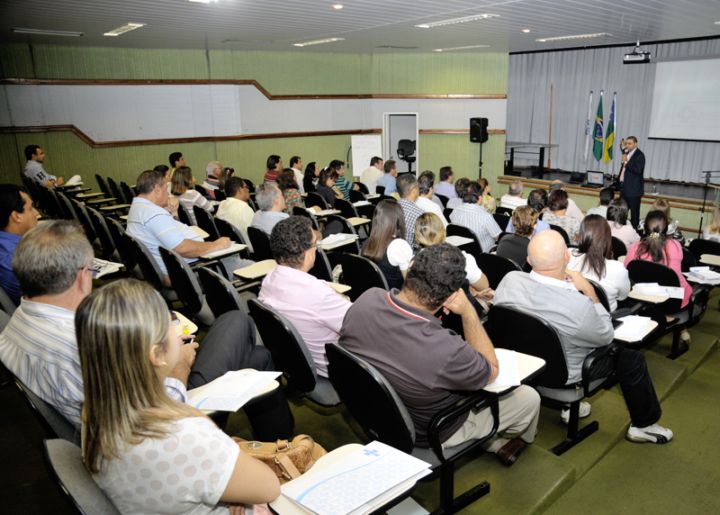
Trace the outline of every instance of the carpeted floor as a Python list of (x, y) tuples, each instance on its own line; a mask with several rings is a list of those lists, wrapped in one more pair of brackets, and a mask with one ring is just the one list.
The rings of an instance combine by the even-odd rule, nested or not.
[[(616, 388), (603, 392), (590, 399), (594, 410), (590, 418), (599, 421), (600, 430), (578, 446), (558, 458), (547, 450), (562, 439), (565, 429), (557, 411), (542, 408), (538, 442), (525, 452), (515, 466), (506, 468), (498, 464), (492, 456), (482, 455), (463, 464), (456, 474), (456, 494), (483, 480), (491, 482), (491, 493), (462, 512), (470, 514), (611, 514), (720, 513), (720, 499), (716, 485), (720, 484), (720, 448), (715, 441), (720, 418), (717, 402), (720, 397), (720, 353), (717, 349), (720, 335), (719, 290), (715, 292), (704, 320), (691, 330), (693, 341), (689, 352), (674, 362), (665, 358), (669, 345), (668, 339), (645, 351), (652, 376), (663, 406), (662, 423), (673, 429), (676, 438), (669, 444), (662, 446), (632, 444), (623, 438), (629, 422), (622, 398)], [(0, 423), (0, 457), (5, 465), (0, 470), (0, 496), (3, 513), (74, 513), (73, 508), (57, 486), (44, 461), (42, 451), (43, 430), (13, 385), (0, 388), (0, 403), (3, 413)], [(297, 432), (310, 434), (330, 450), (346, 443), (362, 441), (362, 434), (343, 408), (323, 409), (301, 399), (292, 399)], [(436, 505), (437, 483), (419, 484), (413, 496), (430, 510)], [(228, 427), (229, 433), (249, 437), (245, 417), (240, 413), (231, 417)]]

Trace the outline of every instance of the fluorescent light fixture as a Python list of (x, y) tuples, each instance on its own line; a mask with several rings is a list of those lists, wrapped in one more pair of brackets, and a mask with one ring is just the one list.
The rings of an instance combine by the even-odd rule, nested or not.
[(714, 24), (716, 25), (720, 25), (720, 21), (715, 21)]
[(194, 3), (210, 4), (208, 3), (216, 3), (219, 1), (217, 0), (187, 0)]
[(420, 28), (431, 28), (443, 26), (482, 20), (499, 17), (499, 15), (493, 14), (489, 14), (485, 13), (481, 14), (463, 17), (444, 20), (433, 22), (426, 23), (415, 25), (415, 27)]
[(338, 10), (342, 10), (344, 8), (343, 4), (333, 4), (333, 9)]
[(145, 23), (139, 23), (129, 22), (129, 23), (120, 27), (116, 28), (104, 33), (103, 35), (106, 36), (116, 37), (131, 31), (145, 26)]
[(529, 33), (532, 31), (528, 28), (525, 28), (521, 30), (523, 33)]
[(542, 42), (563, 41), (567, 40), (588, 39), (603, 37), (612, 37), (612, 34), (601, 32), (603, 33), (594, 33), (573, 35), (552, 37), (546, 38), (541, 38), (535, 40), (538, 42)]
[(85, 33), (76, 31), (52, 30), (44, 29), (22, 28), (17, 27), (12, 29), (12, 32), (19, 34), (40, 35), (51, 36), (76, 37), (81, 37)]
[(441, 52), (452, 51), (465, 50), (481, 48), (489, 48), (489, 45), (472, 45), (468, 46), (462, 46), (456, 47), (444, 48), (433, 49), (434, 52)]
[(298, 43), (294, 43), (293, 46), (302, 47), (322, 44), (335, 42), (340, 41), (344, 41), (344, 38), (338, 38), (332, 37), (334, 38), (328, 38), (310, 41)]

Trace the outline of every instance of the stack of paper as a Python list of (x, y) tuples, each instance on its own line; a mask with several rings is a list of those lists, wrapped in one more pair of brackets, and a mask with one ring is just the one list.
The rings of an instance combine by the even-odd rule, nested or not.
[(93, 262), (91, 267), (91, 271), (93, 274), (93, 278), (97, 279), (106, 275), (118, 272), (123, 268), (124, 264), (104, 260), (96, 258), (93, 258)]
[(715, 285), (720, 285), (720, 273), (714, 272), (707, 266), (698, 266), (696, 267), (690, 267), (690, 272), (685, 274), (688, 279), (697, 283)]
[(353, 206), (357, 207), (368, 206), (372, 204), (369, 201), (365, 200), (360, 200), (362, 201), (357, 201), (353, 203)]
[(634, 291), (640, 294), (650, 296), (665, 296), (676, 299), (683, 299), (684, 291), (682, 287), (678, 287), (662, 286), (657, 283), (636, 283), (634, 286)]
[(76, 174), (77, 175), (74, 175), (63, 184), (66, 186), (75, 186), (80, 185), (82, 184), (82, 180), (81, 176)]
[(247, 245), (235, 243), (231, 243), (229, 247), (222, 249), (209, 253), (200, 256), (205, 259), (212, 259), (243, 251), (247, 246)]
[(634, 342), (642, 340), (647, 334), (652, 324), (652, 319), (648, 317), (631, 315), (617, 319), (624, 323), (615, 329), (614, 334), (614, 338), (628, 342)]
[(355, 234), (337, 233), (336, 234), (332, 234), (326, 237), (318, 243), (322, 246), (333, 246), (337, 245), (341, 243), (348, 243), (354, 241), (358, 239), (358, 235)]
[(231, 371), (205, 385), (188, 391), (188, 404), (203, 410), (228, 411), (232, 412), (236, 411), (254, 397), (263, 392), (282, 372), (262, 372), (250, 369), (245, 370)]
[(365, 513), (378, 508), (373, 502), (390, 490), (403, 483), (414, 482), (430, 473), (431, 465), (380, 442), (374, 441), (362, 448), (348, 454), (331, 465), (321, 468), (313, 469), (296, 479), (282, 486), (281, 490), (284, 495), (307, 510), (320, 515), (353, 514)]

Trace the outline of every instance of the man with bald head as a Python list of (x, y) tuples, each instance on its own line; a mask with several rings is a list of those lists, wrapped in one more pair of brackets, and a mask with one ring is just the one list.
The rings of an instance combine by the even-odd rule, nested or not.
[[(568, 384), (577, 383), (581, 378), (582, 365), (586, 356), (596, 348), (611, 345), (615, 333), (609, 313), (603, 308), (592, 286), (580, 273), (567, 270), (570, 254), (560, 234), (555, 231), (544, 231), (533, 236), (528, 248), (528, 261), (534, 269), (531, 273), (511, 272), (502, 280), (495, 292), (495, 305), (507, 306), (529, 313), (546, 321), (556, 330), (564, 351), (568, 369)], [(619, 347), (615, 357), (616, 372), (631, 419), (631, 425), (626, 435), (627, 439), (635, 442), (668, 443), (673, 437), (672, 431), (657, 424), (661, 415), (661, 408), (643, 354), (635, 350)], [(581, 417), (590, 414), (589, 403), (581, 407)]]

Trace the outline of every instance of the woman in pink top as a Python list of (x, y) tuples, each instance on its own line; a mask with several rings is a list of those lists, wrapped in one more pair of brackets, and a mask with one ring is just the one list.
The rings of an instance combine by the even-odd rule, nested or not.
[[(686, 307), (689, 302), (692, 292), (692, 288), (682, 274), (681, 265), (683, 257), (682, 247), (678, 241), (669, 238), (667, 234), (668, 221), (664, 213), (658, 210), (649, 212), (646, 216), (644, 225), (646, 234), (640, 241), (631, 245), (624, 263), (626, 267), (634, 260), (638, 259), (662, 264), (669, 267), (675, 272), (684, 291), (683, 300), (681, 306)], [(690, 340), (689, 334), (685, 329), (681, 335), (681, 339), (686, 342)]]

